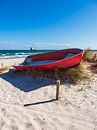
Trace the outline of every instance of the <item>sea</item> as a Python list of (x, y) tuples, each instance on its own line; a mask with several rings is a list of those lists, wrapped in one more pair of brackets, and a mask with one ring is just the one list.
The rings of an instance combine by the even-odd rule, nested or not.
[[(29, 55), (32, 55), (44, 53), (54, 51), (56, 50), (0, 50), (0, 59), (4, 59), (15, 58), (25, 58)], [(97, 50), (90, 50), (92, 51), (96, 51), (97, 53)]]
[(44, 53), (54, 51), (52, 50), (0, 50), (0, 59), (4, 59), (15, 58), (24, 58), (28, 56), (28, 55), (32, 55)]

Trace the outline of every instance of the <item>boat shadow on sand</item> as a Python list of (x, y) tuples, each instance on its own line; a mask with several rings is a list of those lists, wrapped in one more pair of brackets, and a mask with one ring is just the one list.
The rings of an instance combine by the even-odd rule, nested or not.
[(25, 92), (28, 92), (33, 91), (40, 88), (40, 87), (44, 87), (50, 85), (52, 85), (56, 82), (53, 80), (48, 79), (44, 78), (41, 78), (35, 79), (30, 76), (23, 75), (19, 75), (19, 74), (12, 72), (14, 71), (10, 71), (2, 74), (0, 74), (0, 78), (1, 78), (6, 81), (13, 85), (15, 87)]

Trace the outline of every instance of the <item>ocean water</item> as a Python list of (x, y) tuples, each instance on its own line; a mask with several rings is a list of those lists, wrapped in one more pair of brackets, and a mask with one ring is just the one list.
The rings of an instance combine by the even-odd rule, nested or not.
[(52, 50), (0, 50), (0, 59), (14, 58), (24, 58), (28, 56), (29, 55), (41, 54), (42, 53), (50, 52)]
[[(54, 51), (56, 50), (0, 50), (0, 59), (4, 59), (13, 58), (24, 58), (28, 56), (28, 55), (32, 55), (44, 53)], [(96, 52), (97, 52), (97, 50), (90, 50)]]

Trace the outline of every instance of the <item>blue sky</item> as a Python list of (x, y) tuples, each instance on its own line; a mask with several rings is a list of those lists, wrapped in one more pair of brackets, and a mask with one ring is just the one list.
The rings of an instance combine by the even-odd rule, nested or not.
[(28, 49), (32, 46), (36, 49), (60, 49), (72, 47), (86, 48), (89, 47), (92, 49), (97, 49), (97, 1), (95, 0), (0, 0), (0, 49)]

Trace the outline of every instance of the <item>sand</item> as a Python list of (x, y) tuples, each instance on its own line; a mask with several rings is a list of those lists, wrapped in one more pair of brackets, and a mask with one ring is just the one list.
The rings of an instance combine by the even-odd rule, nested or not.
[(0, 68), (2, 68), (2, 64), (5, 68), (5, 66), (9, 66), (7, 67), (11, 66), (16, 65), (23, 62), (25, 58), (15, 58), (9, 59), (11, 58), (7, 59), (0, 59)]
[[(9, 71), (2, 74), (0, 74), (0, 130), (97, 130), (97, 75), (92, 75), (90, 80), (82, 82), (80, 85), (65, 84), (65, 83), (61, 85), (60, 96), (60, 100), (57, 101), (53, 100), (55, 97), (55, 81), (50, 80), (46, 79), (33, 79), (32, 77), (28, 76), (21, 76), (18, 74), (11, 72), (13, 71)], [(11, 65), (14, 64), (13, 60), (16, 61), (16, 60), (9, 59), (5, 61)], [(4, 62), (4, 60), (0, 60), (0, 62)], [(22, 63), (22, 58), (21, 61)]]

